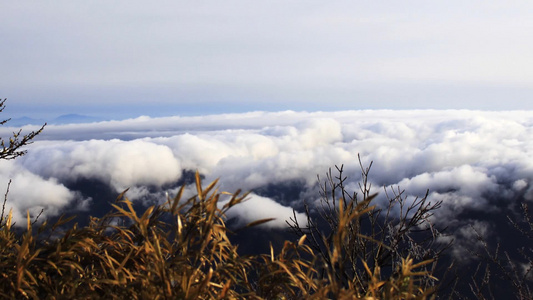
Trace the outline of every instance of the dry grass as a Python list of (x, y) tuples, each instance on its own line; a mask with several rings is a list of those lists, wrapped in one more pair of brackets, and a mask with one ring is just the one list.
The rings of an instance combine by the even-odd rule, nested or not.
[[(298, 236), (307, 236), (308, 244), (323, 262), (319, 267), (319, 277), (326, 279), (337, 295), (341, 289), (357, 291), (357, 295), (371, 295), (377, 298), (376, 287), (388, 281), (391, 286), (384, 289), (390, 291), (391, 287), (397, 288), (404, 285), (392, 284), (392, 280), (405, 275), (404, 269), (407, 263), (417, 270), (416, 289), (424, 291), (417, 296), (425, 297), (436, 292), (439, 282), (432, 275), (442, 252), (450, 245), (437, 244), (436, 239), (441, 234), (429, 220), (435, 210), (440, 208), (441, 202), (433, 203), (429, 202), (427, 196), (408, 201), (401, 190), (392, 190), (394, 196), (388, 198), (388, 202), (379, 207), (373, 204), (377, 195), (370, 192), (371, 188), (368, 178), (371, 166), (364, 167), (359, 158), (361, 170), (361, 179), (358, 192), (348, 191), (345, 185), (347, 178), (343, 172), (343, 167), (336, 167), (338, 174), (334, 175), (330, 169), (324, 182), (319, 181), (321, 188), (319, 205), (305, 205), (308, 224), (300, 224), (296, 216), (287, 222), (294, 233)], [(397, 299), (398, 295), (393, 293), (378, 296)], [(413, 260), (423, 262), (423, 264), (414, 264)]]
[[(164, 205), (151, 207), (141, 214), (135, 211), (130, 201), (123, 194), (119, 196), (112, 212), (100, 219), (93, 218), (88, 226), (80, 228), (75, 224), (68, 229), (60, 231), (71, 218), (62, 218), (53, 225), (45, 223), (35, 229), (28, 215), (26, 232), (17, 235), (12, 225), (11, 212), (0, 223), (0, 297), (8, 299), (246, 299), (424, 299), (433, 293), (419, 285), (429, 274), (419, 269), (432, 261), (414, 262), (409, 256), (404, 259), (394, 276), (382, 280), (379, 267), (371, 269), (365, 264), (365, 270), (369, 279), (362, 290), (356, 281), (346, 287), (340, 283), (336, 274), (348, 232), (343, 226), (368, 213), (370, 208), (363, 204), (347, 209), (339, 204), (339, 228), (333, 238), (329, 262), (325, 262), (308, 244), (305, 235), (295, 242), (287, 241), (278, 254), (271, 248), (271, 253), (255, 256), (241, 256), (228, 238), (228, 230), (225, 224), (225, 212), (233, 206), (245, 201), (247, 194), (234, 193), (223, 207), (218, 201), (223, 194), (216, 189), (216, 181), (204, 188), (198, 173), (196, 179), (197, 195), (188, 199), (182, 199), (183, 189)], [(269, 220), (260, 220), (248, 225), (253, 226)]]

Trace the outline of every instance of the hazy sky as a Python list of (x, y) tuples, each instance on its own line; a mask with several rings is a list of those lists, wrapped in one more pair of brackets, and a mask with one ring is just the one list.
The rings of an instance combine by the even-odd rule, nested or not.
[(409, 109), (413, 108), (522, 109), (533, 109), (533, 2), (529, 1), (275, 1), (129, 1), (1, 1), (0, 8), (0, 97), (9, 99), (7, 111), (13, 116), (49, 116), (72, 112), (118, 118), (146, 115), (196, 114), (258, 110), (335, 110), (369, 108)]

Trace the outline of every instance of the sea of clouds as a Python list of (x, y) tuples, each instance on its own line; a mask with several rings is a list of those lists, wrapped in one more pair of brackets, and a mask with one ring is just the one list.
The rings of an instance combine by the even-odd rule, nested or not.
[[(16, 160), (0, 161), (0, 183), (5, 185), (12, 180), (6, 207), (13, 208), (15, 221), (24, 218), (28, 209), (33, 215), (44, 209), (44, 217), (59, 215), (68, 205), (90, 210), (91, 199), (84, 198), (78, 191), (67, 189), (68, 183), (81, 179), (94, 179), (109, 185), (118, 193), (129, 187), (128, 197), (134, 201), (145, 201), (150, 198), (165, 200), (165, 191), (172, 195), (176, 190), (175, 184), (182, 176), (184, 170), (200, 171), (207, 183), (218, 178), (220, 190), (231, 192), (239, 189), (253, 191), (248, 202), (230, 211), (229, 217), (243, 223), (262, 218), (276, 217), (275, 221), (264, 226), (282, 228), (295, 207), (301, 219), (303, 200), (313, 204), (319, 197), (316, 174), (323, 175), (332, 167), (343, 164), (350, 189), (357, 190), (361, 172), (357, 158), (359, 153), (364, 166), (373, 161), (370, 178), (374, 192), (380, 192), (381, 201), (385, 199), (384, 187), (401, 187), (409, 199), (429, 193), (430, 201), (443, 201), (443, 207), (433, 220), (437, 223), (453, 223), (457, 215), (466, 210), (497, 210), (500, 204), (511, 206), (517, 201), (533, 201), (533, 113), (526, 111), (495, 112), (462, 110), (363, 110), (331, 112), (257, 112), (186, 117), (139, 118), (86, 124), (49, 125), (27, 149), (28, 154)], [(288, 183), (298, 182), (301, 190), (296, 198), (280, 201), (253, 193), (254, 189)], [(0, 137), (7, 137), (18, 128), (2, 127)], [(26, 125), (24, 133), (38, 128)], [(482, 233), (483, 222), (478, 222)]]

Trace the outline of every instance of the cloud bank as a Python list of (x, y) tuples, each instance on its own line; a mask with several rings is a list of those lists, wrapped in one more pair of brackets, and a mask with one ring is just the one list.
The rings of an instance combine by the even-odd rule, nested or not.
[[(184, 170), (199, 170), (206, 178), (206, 182), (220, 178), (220, 188), (227, 191), (244, 190), (257, 190), (297, 181), (301, 187), (296, 196), (278, 198), (271, 188), (268, 195), (254, 195), (249, 203), (234, 211), (232, 216), (247, 221), (253, 218), (285, 218), (291, 207), (300, 210), (304, 201), (312, 202), (318, 199), (316, 176), (336, 165), (344, 164), (349, 186), (356, 189), (360, 176), (357, 153), (365, 165), (374, 162), (370, 177), (375, 192), (382, 192), (382, 186), (400, 186), (410, 196), (423, 196), (428, 188), (430, 200), (443, 200), (443, 208), (436, 222), (453, 222), (456, 216), (467, 210), (497, 210), (499, 205), (510, 205), (520, 199), (533, 201), (533, 118), (530, 111), (489, 112), (461, 110), (410, 110), (404, 111), (368, 110), (329, 112), (258, 112), (191, 117), (141, 118), (97, 123), (48, 126), (38, 141), (28, 147), (29, 154), (13, 162), (5, 162), (0, 174), (5, 183), (11, 177), (14, 182), (8, 205), (14, 207), (18, 215), (23, 215), (26, 209), (46, 207), (49, 215), (57, 214), (67, 204), (78, 201), (75, 190), (69, 191), (64, 184), (81, 179), (96, 179), (112, 187), (117, 193), (130, 186), (140, 192), (143, 185), (155, 188), (133, 194), (132, 198), (139, 201), (152, 195), (160, 195), (162, 190), (181, 179)], [(6, 136), (15, 129), (6, 127), (0, 130), (0, 136)], [(36, 188), (24, 188), (28, 186), (43, 185), (38, 189), (51, 191), (35, 193)]]

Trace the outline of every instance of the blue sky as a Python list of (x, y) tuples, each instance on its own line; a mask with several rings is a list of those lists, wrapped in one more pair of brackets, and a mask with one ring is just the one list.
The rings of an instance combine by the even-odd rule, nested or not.
[(284, 110), (405, 109), (415, 108), (505, 110), (533, 109), (533, 38), (532, 2), (526, 1), (408, 1), (380, 3), (365, 1), (197, 1), (193, 2), (175, 1), (92, 1), (88, 2), (58, 1), (37, 2), (19, 1), (3, 1), (0, 5), (0, 97), (9, 99), (7, 113), (13, 116), (49, 117), (67, 113), (77, 113), (114, 118), (123, 118), (141, 115), (161, 116), (266, 110), (273, 111)]

